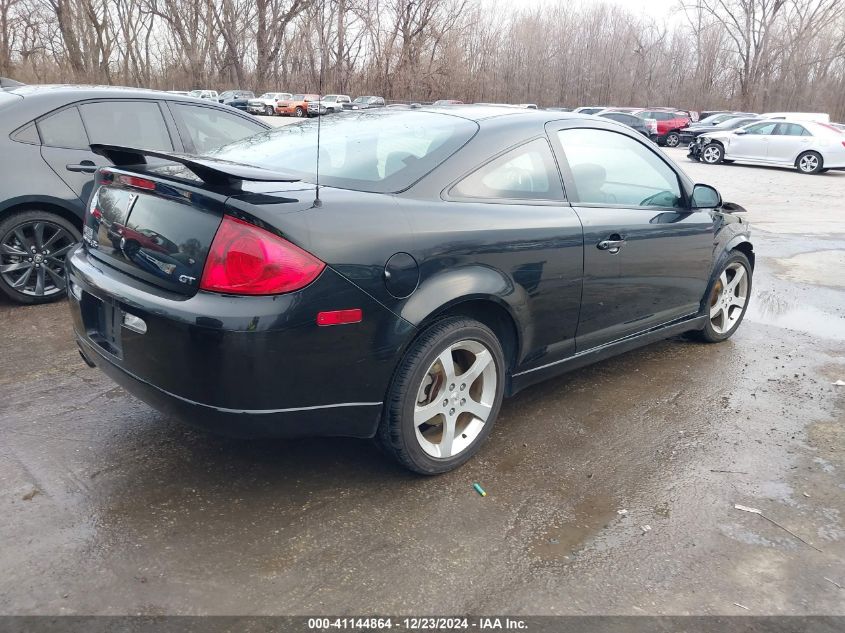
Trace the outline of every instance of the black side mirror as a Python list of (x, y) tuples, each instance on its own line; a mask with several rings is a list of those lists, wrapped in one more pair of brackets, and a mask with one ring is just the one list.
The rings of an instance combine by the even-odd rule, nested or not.
[(721, 206), (722, 200), (718, 191), (714, 188), (708, 185), (702, 184), (695, 184), (692, 196), (692, 208), (696, 209), (717, 208)]

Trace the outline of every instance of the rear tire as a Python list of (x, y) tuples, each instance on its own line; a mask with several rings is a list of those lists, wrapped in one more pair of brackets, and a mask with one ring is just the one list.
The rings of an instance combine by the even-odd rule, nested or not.
[(707, 320), (704, 328), (694, 333), (695, 338), (708, 343), (717, 343), (728, 339), (734, 334), (743, 320), (751, 296), (753, 270), (748, 259), (741, 251), (732, 251), (729, 257), (723, 262), (711, 281), (706, 294), (707, 299), (704, 303)]
[(499, 412), (503, 397), (506, 366), (500, 342), (491, 330), (479, 322), (464, 317), (450, 317), (434, 323), (419, 335), (400, 362), (391, 384), (380, 425), (375, 440), (387, 454), (406, 468), (419, 474), (432, 475), (447, 472), (461, 465), (474, 455), (489, 435)]
[(31, 210), (11, 214), (0, 221), (0, 291), (14, 301), (23, 304), (39, 304), (58, 300), (66, 296), (65, 256), (81, 238), (79, 231), (71, 222), (52, 212), (39, 210)]
[(799, 155), (796, 161), (795, 165), (799, 172), (806, 174), (816, 174), (821, 172), (823, 168), (823, 158), (818, 152), (812, 151), (808, 151)]

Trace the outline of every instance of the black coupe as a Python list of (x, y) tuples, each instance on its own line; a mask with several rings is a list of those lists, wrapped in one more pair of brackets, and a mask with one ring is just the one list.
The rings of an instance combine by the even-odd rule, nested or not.
[[(82, 356), (152, 406), (196, 424), (234, 435), (375, 437), (387, 453), (415, 472), (430, 474), (451, 470), (474, 454), (490, 432), (504, 397), (551, 376), (675, 334), (693, 332), (710, 343), (731, 337), (744, 316), (750, 292), (754, 257), (747, 224), (707, 185), (696, 185), (651, 142), (624, 125), (596, 117), (500, 107), (454, 106), (440, 108), (384, 109), (344, 114), (321, 122), (318, 176), (317, 121), (267, 131), (198, 157), (100, 145), (91, 148), (117, 165), (100, 171), (85, 221), (83, 243), (68, 256), (70, 307)], [(165, 166), (144, 164), (150, 158), (170, 160)]]

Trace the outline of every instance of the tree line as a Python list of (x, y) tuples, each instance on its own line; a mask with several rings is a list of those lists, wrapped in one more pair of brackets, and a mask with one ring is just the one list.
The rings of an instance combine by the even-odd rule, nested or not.
[(150, 87), (159, 89), (232, 88), (318, 92), (322, 77), (323, 92), (375, 94), (394, 100), (428, 101), (440, 98), (548, 105), (672, 105), (692, 109), (733, 108), (754, 111), (795, 110), (828, 112), (838, 120), (845, 119), (845, 0), (679, 0), (673, 14), (656, 18), (617, 4), (566, 2), (521, 5), (495, 0), (0, 0), (0, 74), (29, 83), (96, 83)]

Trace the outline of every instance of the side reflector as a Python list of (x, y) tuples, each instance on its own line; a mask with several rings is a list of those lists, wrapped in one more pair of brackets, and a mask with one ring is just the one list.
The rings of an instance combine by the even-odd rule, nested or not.
[(320, 312), (317, 315), (317, 324), (320, 326), (328, 326), (344, 324), (357, 323), (362, 321), (362, 310), (358, 308), (352, 309)]

